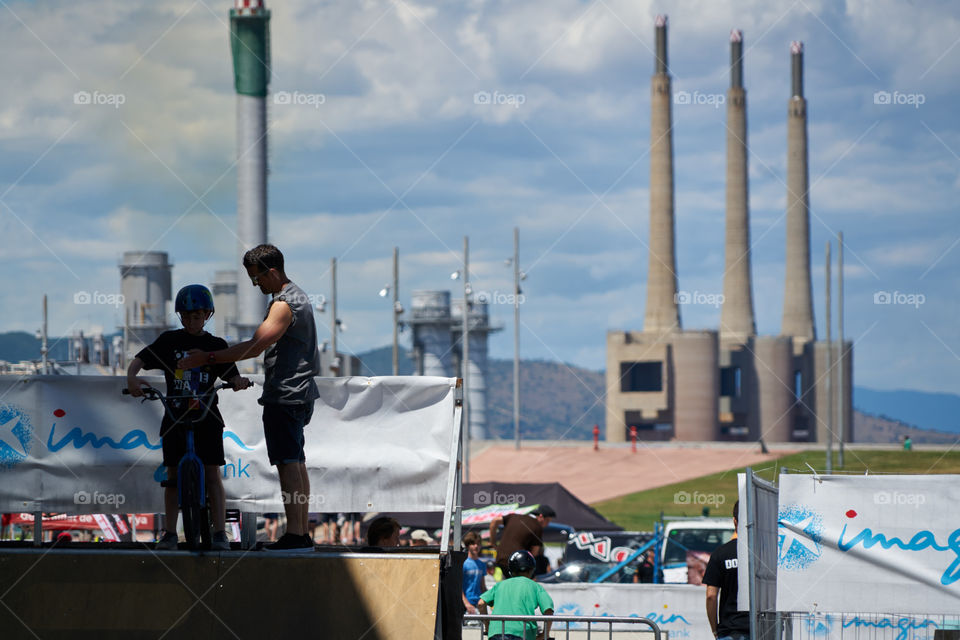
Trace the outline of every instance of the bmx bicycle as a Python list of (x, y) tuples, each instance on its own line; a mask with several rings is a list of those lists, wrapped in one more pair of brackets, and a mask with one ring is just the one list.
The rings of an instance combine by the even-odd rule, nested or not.
[[(186, 431), (186, 451), (177, 466), (177, 476), (175, 480), (165, 479), (159, 483), (163, 487), (177, 487), (178, 506), (183, 518), (183, 527), (187, 548), (191, 550), (210, 550), (213, 536), (211, 513), (206, 489), (204, 464), (195, 453), (194, 436), (197, 426), (205, 420), (213, 406), (212, 399), (219, 390), (234, 387), (226, 382), (212, 387), (202, 394), (177, 396), (173, 399), (186, 401), (190, 408), (179, 421), (169, 403), (169, 396), (150, 386), (142, 386), (143, 402), (159, 400), (164, 407), (167, 416), (176, 424), (182, 422)], [(129, 389), (122, 389), (122, 395), (130, 395)]]

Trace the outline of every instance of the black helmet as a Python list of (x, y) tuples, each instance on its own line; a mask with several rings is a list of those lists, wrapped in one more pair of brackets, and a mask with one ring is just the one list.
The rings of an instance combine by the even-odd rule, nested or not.
[(508, 562), (509, 573), (514, 576), (530, 571), (534, 570), (536, 566), (536, 562), (533, 555), (528, 550), (518, 550), (511, 555)]
[(198, 284), (193, 284), (183, 287), (178, 293), (175, 300), (175, 313), (181, 313), (198, 310), (205, 310), (214, 313), (214, 303), (212, 294), (205, 286)]

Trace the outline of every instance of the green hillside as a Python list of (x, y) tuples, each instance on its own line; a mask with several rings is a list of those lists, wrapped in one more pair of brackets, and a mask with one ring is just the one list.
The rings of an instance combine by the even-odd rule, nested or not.
[[(703, 506), (709, 502), (711, 516), (728, 516), (737, 498), (737, 476), (744, 468), (736, 469), (625, 496), (591, 505), (605, 517), (628, 530), (651, 530), (661, 514), (679, 516), (699, 516)], [(960, 474), (960, 451), (883, 451), (847, 450), (845, 457), (845, 467), (833, 470), (851, 473), (941, 474)], [(785, 466), (790, 472), (809, 473), (808, 463), (821, 474), (825, 469), (825, 453), (822, 449), (784, 456), (766, 468), (754, 469), (762, 478), (772, 481)]]

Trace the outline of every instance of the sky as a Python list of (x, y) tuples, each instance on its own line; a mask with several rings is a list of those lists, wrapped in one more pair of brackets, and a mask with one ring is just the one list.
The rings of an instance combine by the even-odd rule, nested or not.
[[(492, 320), (505, 330), (490, 337), (491, 357), (513, 357), (512, 228), (519, 227), (524, 297), (520, 310), (521, 357), (560, 361), (595, 369), (604, 368), (606, 331), (642, 329), (647, 271), (650, 92), (656, 14), (669, 15), (669, 62), (675, 96), (685, 91), (691, 101), (673, 103), (678, 281), (693, 302), (680, 307), (684, 329), (717, 329), (724, 266), (725, 110), (731, 28), (743, 29), (747, 97), (753, 290), (758, 333), (779, 334), (783, 302), (786, 188), (786, 126), (791, 40), (804, 41), (809, 125), (812, 276), (818, 337), (825, 336), (825, 245), (845, 233), (845, 335), (855, 343), (854, 381), (860, 387), (954, 392), (960, 361), (958, 313), (960, 128), (955, 116), (960, 89), (960, 8), (952, 2), (705, 1), (569, 0), (414, 2), (403, 0), (334, 0), (271, 4), (272, 80), (269, 98), (269, 239), (285, 252), (288, 275), (310, 294), (330, 296), (330, 259), (337, 257), (341, 349), (357, 353), (391, 343), (391, 303), (376, 293), (391, 280), (393, 246), (400, 251), (400, 298), (407, 308), (414, 289), (463, 289), (448, 276), (463, 265), (463, 236), (469, 236), (472, 288), (490, 294)], [(48, 294), (52, 336), (120, 325), (118, 262), (124, 250), (165, 250), (174, 264), (173, 287), (210, 282), (214, 271), (237, 265), (235, 104), (228, 24), (229, 2), (112, 0), (90, 3), (0, 1), (3, 102), (0, 107), (0, 240), (5, 277), (0, 279), (1, 330), (35, 331), (41, 324), (41, 296)], [(329, 336), (329, 311), (317, 315), (321, 340)]]

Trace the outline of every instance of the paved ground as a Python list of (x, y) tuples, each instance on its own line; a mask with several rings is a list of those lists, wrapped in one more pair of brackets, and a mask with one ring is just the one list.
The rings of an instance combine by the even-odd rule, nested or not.
[(518, 451), (511, 445), (477, 443), (472, 452), (470, 464), (470, 482), (496, 481), (507, 482), (559, 482), (583, 501), (593, 503), (628, 494), (745, 466), (763, 468), (782, 455), (793, 453), (793, 449), (772, 449), (770, 454), (762, 454), (756, 444), (699, 443), (638, 445), (637, 452), (633, 454), (629, 447), (604, 447), (595, 452), (590, 443), (551, 443), (537, 442), (526, 444)]

